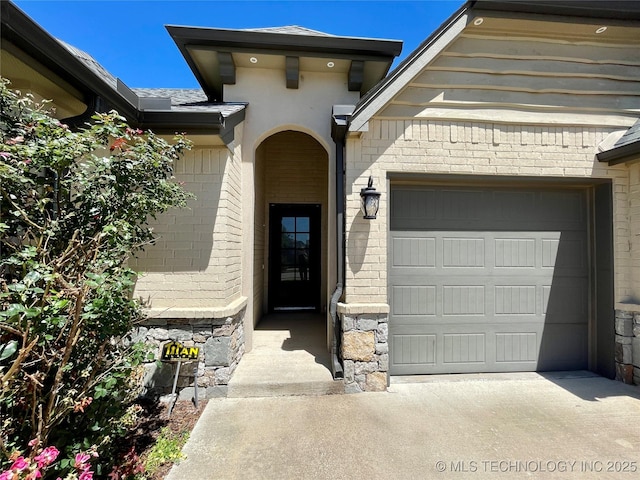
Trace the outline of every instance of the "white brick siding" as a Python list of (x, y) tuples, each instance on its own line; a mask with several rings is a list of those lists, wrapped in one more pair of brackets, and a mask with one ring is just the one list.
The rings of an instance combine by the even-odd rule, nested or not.
[(640, 302), (640, 163), (635, 163), (629, 166), (628, 206), (628, 231), (623, 232), (628, 235), (629, 241), (628, 245), (630, 258), (629, 267), (631, 274), (631, 294), (632, 298), (621, 300), (636, 303)]
[(240, 159), (234, 157), (231, 151), (224, 147), (214, 148), (198, 148), (186, 153), (182, 159), (177, 162), (175, 174), (177, 181), (185, 182), (184, 188), (198, 197), (190, 201), (188, 209), (176, 209), (159, 216), (157, 220), (150, 222), (158, 236), (158, 241), (130, 262), (132, 268), (144, 272), (137, 281), (135, 294), (151, 301), (153, 308), (208, 307), (223, 307), (240, 297), (241, 255), (241, 237), (242, 233), (241, 214)]

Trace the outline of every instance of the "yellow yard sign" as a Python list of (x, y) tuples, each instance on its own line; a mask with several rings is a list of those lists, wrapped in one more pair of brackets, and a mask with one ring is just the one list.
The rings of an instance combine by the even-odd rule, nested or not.
[(199, 352), (199, 347), (187, 347), (178, 342), (173, 341), (166, 344), (162, 347), (162, 355), (161, 359), (164, 361), (198, 360)]

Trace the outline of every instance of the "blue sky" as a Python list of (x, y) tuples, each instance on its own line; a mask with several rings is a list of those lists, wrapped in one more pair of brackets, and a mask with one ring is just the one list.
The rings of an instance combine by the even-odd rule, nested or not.
[(168, 0), (47, 0), (14, 0), (15, 4), (51, 34), (89, 53), (114, 75), (121, 78), (130, 87), (159, 87), (192, 88), (199, 86), (163, 25), (169, 24), (221, 28), (254, 28), (290, 25), (298, 25), (336, 35), (402, 40), (404, 44), (400, 59), (404, 58), (446, 19), (463, 4), (465, 0), (388, 0), (285, 1), (211, 0), (186, 1)]

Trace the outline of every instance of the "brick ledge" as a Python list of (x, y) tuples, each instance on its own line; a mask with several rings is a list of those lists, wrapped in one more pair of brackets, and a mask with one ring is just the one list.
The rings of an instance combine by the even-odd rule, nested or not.
[(247, 305), (248, 297), (240, 297), (224, 307), (155, 307), (144, 310), (149, 318), (169, 319), (173, 319), (177, 318), (186, 319), (222, 318), (236, 315), (241, 310)]
[(337, 306), (338, 313), (343, 314), (387, 314), (390, 312), (390, 308), (388, 304), (382, 303), (338, 303)]
[(623, 311), (636, 313), (640, 313), (640, 304), (615, 303), (615, 309)]

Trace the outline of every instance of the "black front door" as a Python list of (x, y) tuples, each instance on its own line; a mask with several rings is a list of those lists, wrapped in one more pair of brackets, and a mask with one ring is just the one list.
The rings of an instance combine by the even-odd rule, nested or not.
[(320, 205), (270, 204), (270, 210), (269, 311), (307, 309), (319, 310), (320, 296)]

